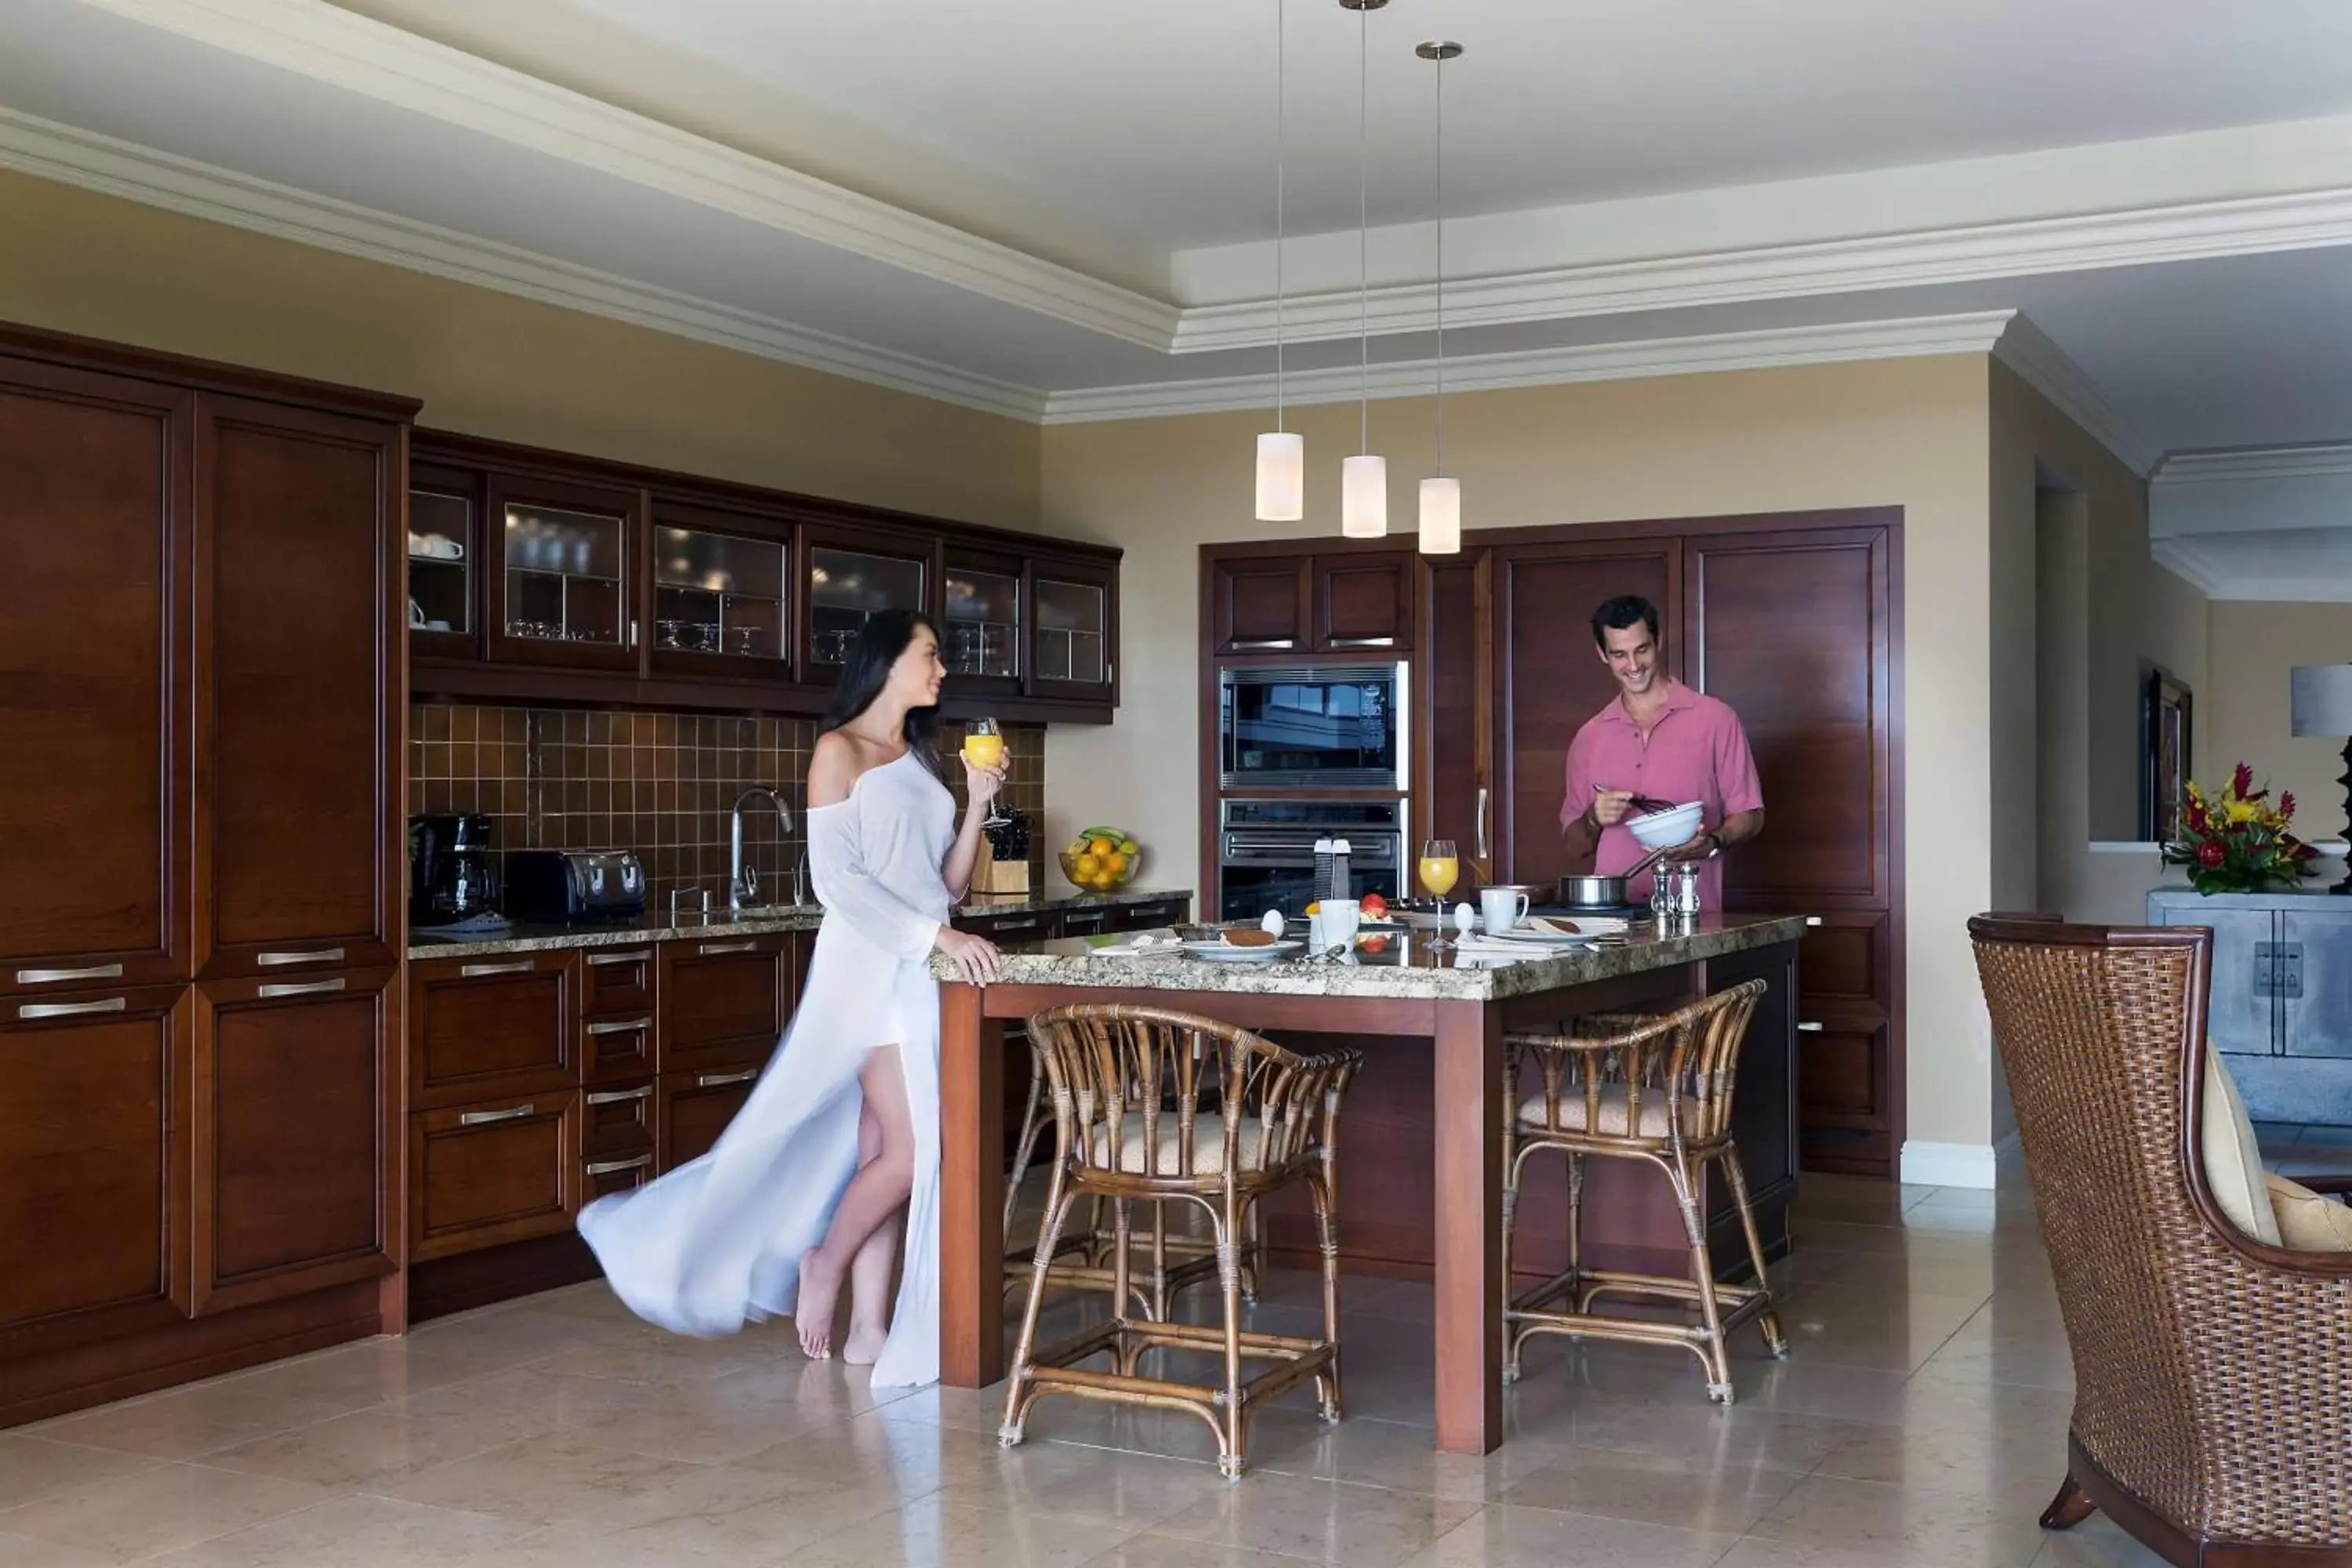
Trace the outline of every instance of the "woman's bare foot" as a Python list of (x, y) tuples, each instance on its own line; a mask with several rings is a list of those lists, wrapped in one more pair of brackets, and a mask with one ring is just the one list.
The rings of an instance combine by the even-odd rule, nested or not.
[(833, 1321), (841, 1282), (841, 1271), (825, 1259), (820, 1248), (811, 1247), (801, 1258), (799, 1287), (794, 1322), (804, 1353), (814, 1361), (829, 1358)]
[(887, 1331), (886, 1328), (859, 1325), (854, 1321), (842, 1347), (842, 1358), (846, 1364), (863, 1366), (872, 1365), (877, 1361), (887, 1342)]

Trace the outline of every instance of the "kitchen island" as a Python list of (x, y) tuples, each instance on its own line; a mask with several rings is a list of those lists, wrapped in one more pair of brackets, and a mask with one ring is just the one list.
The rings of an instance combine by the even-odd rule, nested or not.
[[(999, 1381), (1005, 1370), (1003, 1205), (1004, 1026), (1048, 1007), (1080, 1002), (1147, 1004), (1217, 1017), (1288, 1041), (1298, 1036), (1340, 1037), (1374, 1048), (1341, 1113), (1345, 1126), (1377, 1125), (1343, 1140), (1338, 1186), (1344, 1268), (1396, 1273), (1348, 1250), (1352, 1234), (1420, 1205), (1434, 1295), (1435, 1426), (1441, 1449), (1480, 1455), (1501, 1443), (1504, 1280), (1501, 1245), (1504, 1033), (1602, 1010), (1659, 1010), (1755, 977), (1767, 982), (1740, 1063), (1735, 1125), (1769, 1252), (1786, 1250), (1785, 1215), (1796, 1186), (1794, 966), (1804, 919), (1727, 914), (1664, 934), (1639, 925), (1622, 942), (1523, 959), (1471, 959), (1402, 938), (1388, 952), (1347, 963), (1236, 964), (1151, 954), (1108, 956), (1083, 939), (1007, 952), (994, 984), (966, 986), (941, 963), (941, 1338), (943, 1381), (975, 1389)], [(1688, 1257), (1678, 1217), (1661, 1184), (1601, 1161), (1585, 1190), (1590, 1255)], [(1565, 1223), (1533, 1200), (1522, 1207), (1520, 1258), (1550, 1273)], [(1710, 1224), (1722, 1218), (1720, 1194), (1709, 1190)], [(1416, 1144), (1429, 1152), (1423, 1162), (1400, 1158)]]

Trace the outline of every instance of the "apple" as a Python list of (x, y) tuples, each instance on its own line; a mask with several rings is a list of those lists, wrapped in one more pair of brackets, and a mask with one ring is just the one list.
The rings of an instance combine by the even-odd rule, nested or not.
[(1383, 896), (1374, 892), (1366, 895), (1360, 902), (1360, 911), (1362, 918), (1370, 921), (1384, 921), (1389, 915), (1389, 907)]

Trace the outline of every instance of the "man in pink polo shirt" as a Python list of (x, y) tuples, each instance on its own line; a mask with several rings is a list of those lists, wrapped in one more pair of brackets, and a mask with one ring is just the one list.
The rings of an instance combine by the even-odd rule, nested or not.
[[(1636, 795), (1674, 804), (1702, 803), (1702, 831), (1666, 856), (1667, 860), (1696, 858), (1754, 837), (1762, 828), (1765, 815), (1760, 787), (1744, 731), (1730, 707), (1671, 678), (1661, 662), (1658, 611), (1644, 598), (1626, 595), (1603, 603), (1591, 619), (1600, 656), (1616, 680), (1620, 695), (1580, 728), (1568, 752), (1561, 825), (1571, 860), (1591, 859), (1594, 875), (1622, 875), (1646, 853), (1624, 825)], [(1721, 910), (1722, 861), (1710, 858), (1699, 868), (1702, 909), (1710, 912)], [(1627, 889), (1635, 901), (1646, 901), (1654, 880), (1646, 871)]]

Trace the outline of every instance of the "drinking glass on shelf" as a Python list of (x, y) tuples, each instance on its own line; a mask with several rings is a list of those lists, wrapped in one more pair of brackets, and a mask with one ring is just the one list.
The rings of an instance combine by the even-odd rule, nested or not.
[(1434, 951), (1451, 946), (1444, 940), (1444, 920), (1446, 898), (1459, 880), (1460, 864), (1454, 841), (1434, 838), (1424, 842), (1421, 849), (1417, 868), (1420, 883), (1436, 903), (1439, 918), (1435, 937), (1430, 944)]

